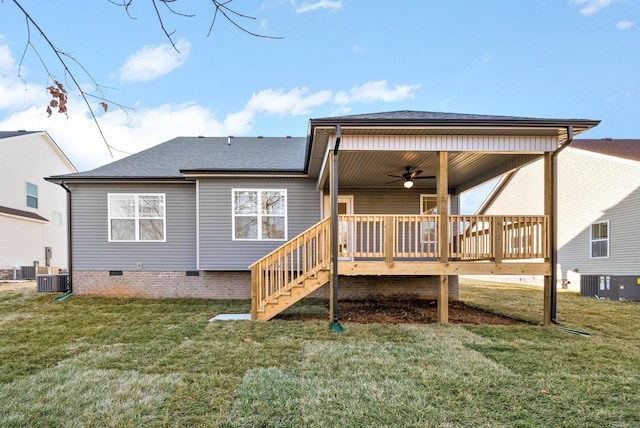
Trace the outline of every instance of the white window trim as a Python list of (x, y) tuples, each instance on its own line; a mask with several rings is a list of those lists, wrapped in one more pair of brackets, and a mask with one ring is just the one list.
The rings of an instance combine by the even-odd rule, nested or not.
[[(611, 237), (611, 233), (610, 222), (607, 218), (607, 220), (603, 220), (591, 223), (589, 226), (589, 233), (590, 237), (589, 242), (589, 259), (606, 259), (610, 258), (611, 248), (611, 243), (610, 241)], [(592, 226), (597, 224), (601, 224), (606, 222), (607, 226), (607, 239), (594, 239), (592, 232)], [(607, 241), (607, 256), (593, 256), (592, 244), (595, 242), (599, 242), (602, 241)]]
[[(232, 241), (288, 241), (288, 198), (287, 189), (259, 188), (231, 188), (231, 200), (232, 220), (231, 224), (232, 232)], [(284, 238), (280, 239), (272, 238), (273, 239), (262, 238), (262, 223), (261, 219), (263, 215), (260, 211), (262, 204), (262, 192), (280, 192), (284, 194), (285, 200), (285, 212), (283, 216), (284, 218)], [(257, 226), (258, 227), (257, 234), (257, 238), (237, 238), (235, 232), (236, 232), (235, 221), (236, 217), (247, 217), (250, 215), (237, 215), (235, 212), (235, 192), (257, 192), (259, 197), (258, 202), (259, 211), (257, 215), (258, 219)]]
[[(107, 193), (107, 199), (108, 205), (107, 209), (108, 221), (108, 242), (122, 243), (129, 242), (142, 242), (149, 243), (166, 242), (166, 232), (167, 222), (166, 209), (167, 201), (165, 193)], [(111, 214), (111, 196), (131, 196), (135, 197), (135, 215), (134, 219), (135, 223), (135, 235), (136, 239), (132, 240), (116, 240), (112, 239), (111, 228), (112, 219)], [(163, 197), (162, 211), (163, 229), (163, 240), (143, 240), (139, 239), (139, 219), (140, 221), (138, 206), (138, 201), (139, 197), (146, 197), (144, 196)]]
[[(25, 203), (27, 207), (35, 209), (38, 209), (39, 205), (39, 195), (38, 197), (39, 190), (38, 185), (34, 183), (29, 182), (25, 182)], [(30, 206), (29, 203), (29, 197), (31, 197), (35, 199), (35, 207)], [(34, 194), (30, 194), (29, 191), (29, 185), (34, 186), (35, 188), (36, 193)]]
[[(424, 198), (425, 199), (428, 197), (435, 197), (437, 203), (437, 194), (435, 193), (428, 193), (424, 194), (420, 194), (420, 202), (419, 211), (420, 215), (438, 215), (437, 213), (435, 214), (427, 214), (423, 212), (422, 211)], [(432, 244), (436, 241), (432, 240), (428, 240), (424, 239), (424, 235), (427, 235), (423, 233), (422, 242), (422, 243), (427, 244)], [(451, 208), (451, 198), (447, 196), (448, 212), (450, 212)]]

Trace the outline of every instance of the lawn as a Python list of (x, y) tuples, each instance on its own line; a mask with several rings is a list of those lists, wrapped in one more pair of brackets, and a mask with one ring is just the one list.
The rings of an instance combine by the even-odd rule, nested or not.
[[(495, 426), (640, 427), (640, 303), (583, 299), (575, 293), (559, 291), (558, 318), (562, 327), (587, 333), (583, 335), (537, 325), (512, 326), (344, 324), (344, 333), (330, 332), (327, 321), (207, 322), (217, 314), (249, 312), (248, 301), (103, 299), (74, 297), (55, 302), (56, 294), (26, 290), (0, 291), (0, 427), (84, 427), (103, 426), (126, 427), (364, 427)], [(542, 321), (542, 290), (536, 287), (462, 281), (461, 298), (472, 305), (528, 321)], [(326, 311), (322, 301), (303, 302), (289, 310), (310, 313)]]

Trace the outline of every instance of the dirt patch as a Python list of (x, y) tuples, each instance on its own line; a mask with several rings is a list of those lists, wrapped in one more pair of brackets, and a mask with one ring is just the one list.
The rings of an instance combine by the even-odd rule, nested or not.
[[(369, 323), (384, 323), (389, 324), (410, 323), (425, 324), (437, 322), (437, 302), (433, 300), (379, 300), (375, 301), (340, 301), (338, 306), (340, 322)], [(463, 302), (455, 301), (449, 303), (449, 323), (456, 324), (497, 325), (519, 325), (528, 323), (507, 317), (495, 314), (465, 305)], [(280, 319), (297, 320), (325, 318), (320, 316), (299, 314), (281, 314), (276, 317)]]
[(5, 291), (23, 289), (31, 288), (36, 289), (36, 281), (12, 281), (10, 282), (0, 282), (0, 291)]

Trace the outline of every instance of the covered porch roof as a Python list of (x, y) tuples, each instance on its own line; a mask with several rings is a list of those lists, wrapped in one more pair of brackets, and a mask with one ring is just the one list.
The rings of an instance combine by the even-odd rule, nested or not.
[[(394, 111), (390, 112), (314, 119), (310, 120), (307, 138), (308, 149), (307, 169), (310, 177), (317, 178), (317, 188), (327, 188), (329, 176), (327, 158), (329, 151), (334, 149), (337, 124), (341, 129), (338, 174), (341, 187), (368, 188), (392, 188), (402, 186), (388, 176), (404, 174), (407, 167), (424, 171), (422, 175), (433, 176), (437, 172), (437, 151), (449, 151), (448, 185), (453, 193), (459, 193), (520, 167), (536, 159), (544, 153), (556, 150), (573, 137), (597, 125), (600, 121), (583, 119), (552, 119), (410, 111)], [(415, 180), (415, 188), (435, 188), (435, 180)]]

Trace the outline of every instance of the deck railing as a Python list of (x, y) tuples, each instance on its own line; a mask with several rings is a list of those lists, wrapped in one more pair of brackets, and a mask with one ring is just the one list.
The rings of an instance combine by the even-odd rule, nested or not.
[[(440, 259), (442, 217), (438, 215), (340, 215), (338, 221), (338, 254), (341, 259), (394, 262), (409, 261), (435, 262)], [(477, 216), (447, 215), (447, 261), (496, 261), (526, 259), (543, 259), (549, 257), (549, 216)], [(331, 223), (328, 217), (273, 251), (252, 265), (252, 313), (283, 295), (304, 284), (306, 280), (314, 278), (320, 270), (328, 270), (331, 264)]]
[[(387, 261), (401, 259), (435, 259), (440, 257), (440, 245), (442, 221), (440, 215), (405, 215), (395, 216), (373, 215), (340, 215), (339, 220), (339, 252), (341, 257), (353, 259), (383, 259)], [(548, 216), (475, 216), (449, 215), (447, 218), (448, 260), (492, 260), (496, 261), (522, 259), (543, 258), (548, 257), (549, 247), (548, 239), (549, 221)]]

